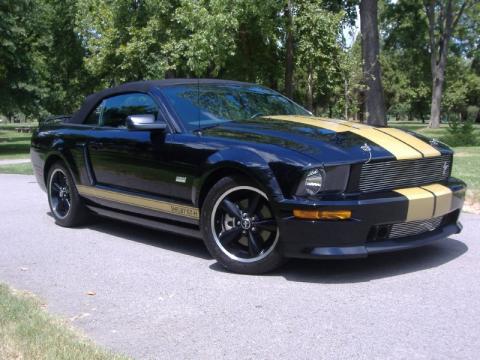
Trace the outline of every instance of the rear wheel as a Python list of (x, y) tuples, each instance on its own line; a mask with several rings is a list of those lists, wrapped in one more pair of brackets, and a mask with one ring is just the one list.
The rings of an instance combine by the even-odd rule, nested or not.
[(89, 213), (78, 193), (70, 173), (62, 163), (57, 162), (50, 168), (47, 180), (47, 187), (49, 203), (52, 215), (53, 215), (57, 224), (66, 227), (74, 227), (82, 224), (88, 219)]
[(206, 245), (212, 255), (226, 268), (235, 272), (253, 274), (263, 273), (273, 270), (282, 264), (283, 258), (278, 247), (280, 235), (279, 229), (267, 196), (264, 192), (249, 182), (241, 179), (228, 177), (221, 180), (211, 189), (205, 200), (202, 210), (202, 230)]

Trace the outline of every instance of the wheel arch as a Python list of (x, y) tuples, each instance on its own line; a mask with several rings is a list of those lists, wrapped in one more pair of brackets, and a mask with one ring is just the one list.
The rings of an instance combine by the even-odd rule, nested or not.
[(46, 185), (48, 180), (47, 178), (51, 168), (55, 163), (60, 162), (64, 164), (70, 173), (74, 180), (76, 179), (74, 170), (73, 172), (72, 169), (72, 164), (73, 160), (69, 161), (67, 157), (66, 157), (61, 153), (56, 151), (51, 153), (46, 157), (43, 169), (43, 178)]
[(48, 176), (49, 173), (51, 168), (56, 162), (60, 162), (65, 163), (64, 159), (58, 154), (51, 154), (46, 158), (43, 170), (43, 176), (45, 184), (47, 184)]
[(208, 193), (215, 184), (223, 178), (230, 176), (242, 177), (250, 181), (261, 190), (266, 193), (269, 198), (273, 198), (282, 196), (280, 188), (272, 171), (268, 166), (259, 168), (252, 169), (252, 168), (240, 163), (232, 161), (224, 161), (226, 162), (219, 163), (204, 175), (198, 185), (194, 189), (194, 200), (196, 205), (201, 209)]
[(204, 201), (210, 189), (219, 181), (223, 178), (230, 176), (242, 177), (252, 181), (257, 185), (261, 186), (255, 178), (251, 176), (248, 172), (241, 168), (230, 165), (225, 166), (216, 168), (207, 175), (202, 184), (202, 185), (197, 193), (197, 197), (196, 202), (201, 210)]

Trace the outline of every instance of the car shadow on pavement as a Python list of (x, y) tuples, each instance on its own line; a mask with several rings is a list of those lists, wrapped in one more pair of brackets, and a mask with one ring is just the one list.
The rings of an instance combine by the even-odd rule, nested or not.
[[(365, 282), (429, 269), (441, 266), (461, 256), (468, 251), (467, 245), (460, 241), (450, 238), (442, 240), (430, 245), (413, 249), (398, 252), (373, 255), (369, 257), (360, 259), (328, 260), (292, 259), (278, 270), (263, 276), (280, 276), (289, 281), (334, 284)], [(220, 264), (215, 263), (210, 266), (212, 270), (227, 272)]]
[(98, 217), (89, 224), (83, 227), (96, 231), (108, 234), (126, 240), (133, 241), (179, 253), (204, 259), (212, 259), (206, 248), (201, 240), (145, 227), (112, 219)]
[[(369, 257), (360, 259), (330, 260), (320, 260), (292, 259), (276, 271), (263, 276), (280, 276), (290, 281), (332, 284), (363, 282), (425, 270), (441, 266), (461, 256), (468, 251), (467, 245), (459, 240), (448, 238), (424, 247), (398, 252), (373, 255)], [(212, 259), (205, 246), (201, 240), (144, 227), (107, 218), (98, 218), (85, 227), (92, 230), (102, 232), (123, 239), (137, 242), (175, 252), (208, 260)], [(229, 273), (219, 263), (215, 262), (209, 266), (214, 271)], [(238, 276), (236, 273), (231, 276)]]
[(363, 282), (421, 271), (441, 266), (465, 254), (468, 250), (467, 245), (459, 240), (448, 238), (427, 246), (398, 252), (373, 255), (369, 257), (360, 259), (330, 260), (306, 260), (294, 259), (288, 263), (274, 275), (281, 276), (290, 281), (324, 283), (348, 283)]

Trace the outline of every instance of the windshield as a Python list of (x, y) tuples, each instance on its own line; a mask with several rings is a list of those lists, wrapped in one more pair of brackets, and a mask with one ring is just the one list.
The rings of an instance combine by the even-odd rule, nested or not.
[(160, 90), (189, 132), (199, 128), (210, 127), (233, 121), (243, 121), (270, 115), (311, 115), (309, 112), (282, 95), (269, 89), (255, 85), (234, 85), (193, 84), (177, 86), (165, 87)]

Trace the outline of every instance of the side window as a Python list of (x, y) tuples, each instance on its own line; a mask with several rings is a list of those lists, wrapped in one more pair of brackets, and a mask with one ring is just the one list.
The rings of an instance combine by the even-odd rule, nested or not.
[(89, 125), (97, 125), (99, 124), (102, 113), (104, 106), (105, 101), (101, 101), (103, 102), (95, 108), (86, 119), (84, 122), (84, 124)]
[(100, 126), (117, 127), (121, 128), (126, 127), (126, 118), (131, 115), (153, 114), (157, 119), (158, 113), (158, 108), (149, 95), (138, 93), (133, 93), (129, 94), (125, 94), (112, 97), (104, 100), (104, 107), (100, 119)]

